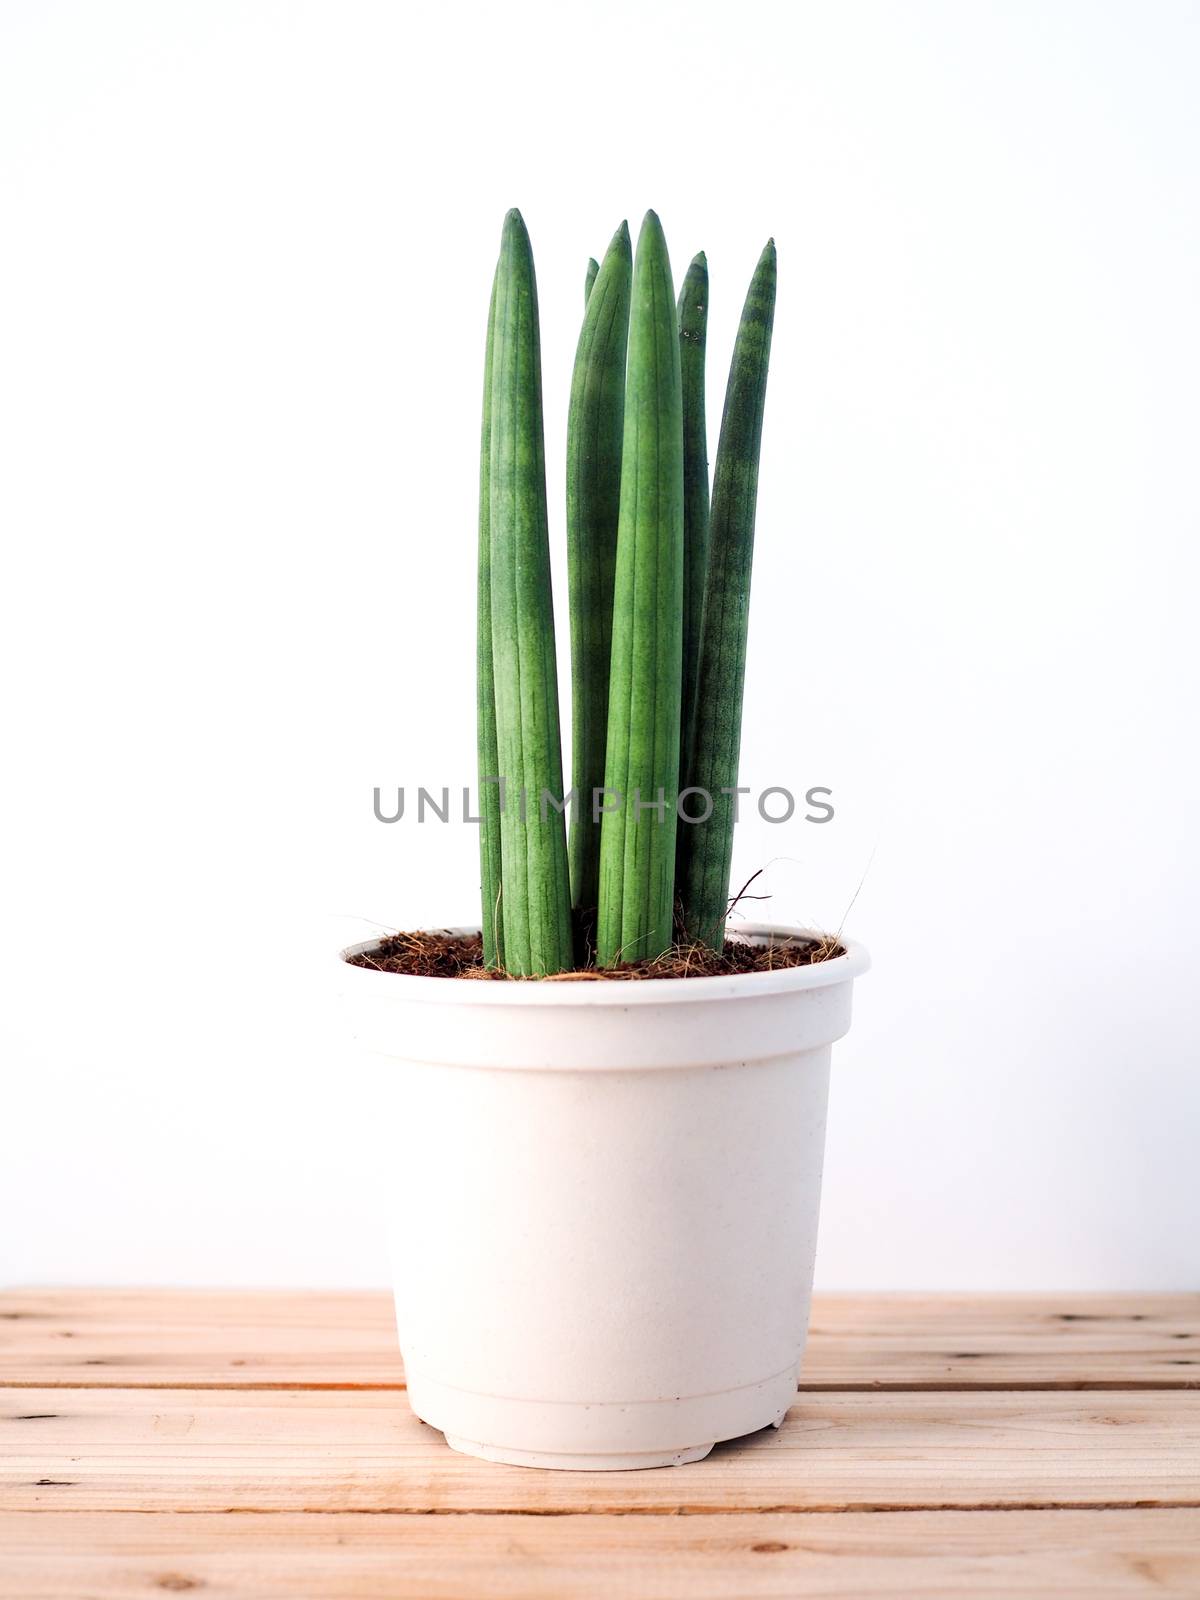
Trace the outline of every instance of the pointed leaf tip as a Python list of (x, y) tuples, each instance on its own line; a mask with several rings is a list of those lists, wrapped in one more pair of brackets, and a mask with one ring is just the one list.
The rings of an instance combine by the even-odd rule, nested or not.
[(632, 250), (627, 220), (623, 220), (610, 241), (609, 251), (618, 250), (627, 256), (631, 256)]
[(516, 208), (511, 208), (505, 215), (502, 233), (502, 240), (514, 235), (520, 237), (528, 238), (527, 229), (521, 212)]
[(665, 233), (657, 213), (649, 209), (645, 214), (639, 234), (637, 249), (639, 253), (647, 243), (656, 251), (666, 252), (667, 247)]

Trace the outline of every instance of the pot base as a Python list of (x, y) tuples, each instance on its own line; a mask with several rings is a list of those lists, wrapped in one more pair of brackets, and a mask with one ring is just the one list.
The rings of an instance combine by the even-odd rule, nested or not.
[(666, 1453), (655, 1452), (616, 1454), (567, 1454), (554, 1452), (520, 1450), (491, 1445), (446, 1433), (446, 1443), (457, 1452), (489, 1461), (525, 1467), (574, 1471), (633, 1470), (682, 1465), (700, 1460), (709, 1454), (716, 1441), (682, 1450)]
[(448, 1445), (458, 1452), (498, 1463), (565, 1470), (634, 1470), (686, 1464), (704, 1459), (716, 1443), (749, 1435), (780, 1424), (796, 1397), (796, 1367), (792, 1366), (766, 1380), (715, 1393), (650, 1402), (608, 1403), (539, 1402), (469, 1392), (425, 1378), (415, 1364), (408, 1372), (408, 1400), (419, 1420), (444, 1433)]

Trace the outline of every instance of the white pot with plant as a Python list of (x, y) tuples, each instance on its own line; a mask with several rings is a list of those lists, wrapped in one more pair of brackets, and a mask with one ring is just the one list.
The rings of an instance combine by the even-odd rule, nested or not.
[(567, 514), (573, 683), (573, 758), (569, 840), (564, 815), (544, 466), (537, 300), (530, 240), (518, 212), (506, 217), (488, 324), (480, 490), (478, 728), (483, 929), (397, 935), (342, 951), (343, 985), (358, 1040), (378, 1057), (403, 1137), (392, 1175), (398, 1328), (413, 1411), (468, 1454), (533, 1466), (627, 1468), (691, 1462), (723, 1440), (781, 1421), (794, 1395), (809, 1314), (831, 1046), (849, 1028), (852, 981), (868, 964), (859, 946), (799, 930), (754, 926), (726, 935), (758, 463), (776, 283), (774, 242), (758, 260), (736, 338), (710, 503), (703, 408), (708, 266), (696, 256), (676, 305), (663, 229), (649, 212), (633, 259), (624, 223), (600, 266), (590, 263), (568, 424)]

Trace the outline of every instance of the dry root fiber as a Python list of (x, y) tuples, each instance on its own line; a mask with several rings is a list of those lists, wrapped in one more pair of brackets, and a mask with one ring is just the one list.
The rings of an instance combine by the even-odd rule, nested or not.
[(822, 962), (845, 952), (835, 937), (783, 940), (774, 944), (752, 944), (732, 934), (720, 953), (699, 945), (677, 945), (659, 958), (600, 969), (589, 967), (544, 978), (516, 980), (484, 966), (480, 935), (460, 935), (446, 931), (396, 933), (383, 939), (374, 950), (349, 957), (351, 964), (387, 972), (426, 977), (488, 981), (566, 982), (696, 978), (762, 972)]

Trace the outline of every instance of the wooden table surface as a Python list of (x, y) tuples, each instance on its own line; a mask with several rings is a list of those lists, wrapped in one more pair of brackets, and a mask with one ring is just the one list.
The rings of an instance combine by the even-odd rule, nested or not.
[(818, 1296), (800, 1394), (782, 1429), (718, 1447), (707, 1460), (680, 1468), (605, 1474), (549, 1472), (492, 1465), (458, 1455), (407, 1410), (388, 1297), (381, 1294), (34, 1290), (0, 1293), (0, 1595), (13, 1600), (103, 1600), (194, 1592), (204, 1599), (552, 1600), (790, 1596), (1200, 1596), (1200, 1295)]

